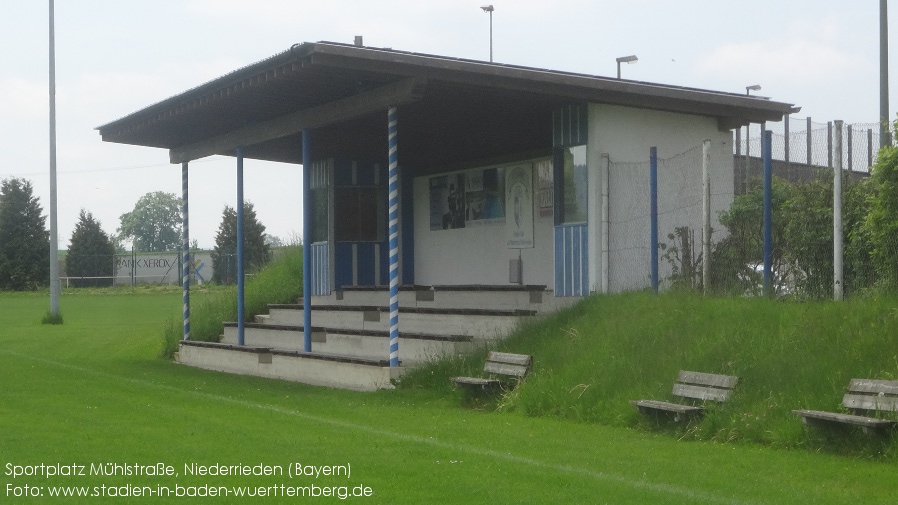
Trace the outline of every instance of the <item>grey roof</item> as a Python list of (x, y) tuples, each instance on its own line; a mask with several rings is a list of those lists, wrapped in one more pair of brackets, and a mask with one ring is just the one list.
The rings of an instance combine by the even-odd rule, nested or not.
[[(210, 154), (209, 148), (227, 155), (244, 140), (247, 157), (299, 163), (301, 159), (299, 127), (316, 128), (316, 154), (325, 155), (346, 149), (336, 144), (349, 135), (357, 139), (356, 156), (373, 149), (382, 150), (381, 129), (385, 136), (385, 115), (375, 111), (378, 100), (395, 100), (402, 109), (402, 125), (420, 145), (418, 150), (406, 151), (414, 162), (452, 161), (454, 149), (473, 150), (468, 156), (499, 156), (517, 149), (541, 149), (552, 141), (544, 126), (534, 127), (522, 136), (508, 131), (523, 122), (547, 123), (553, 109), (563, 105), (591, 102), (715, 117), (721, 130), (767, 121), (777, 121), (794, 109), (794, 105), (747, 95), (417, 53), (328, 42), (298, 44), (285, 51), (164, 100), (97, 128), (105, 141), (172, 149), (172, 162)], [(334, 121), (324, 119), (333, 109)], [(436, 142), (434, 135), (450, 142)], [(465, 139), (462, 132), (477, 138)]]

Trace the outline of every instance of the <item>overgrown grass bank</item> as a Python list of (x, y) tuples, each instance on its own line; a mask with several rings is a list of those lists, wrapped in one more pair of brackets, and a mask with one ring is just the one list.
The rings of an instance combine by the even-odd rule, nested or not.
[[(570, 309), (522, 329), (500, 345), (507, 350), (534, 355), (534, 370), (525, 383), (500, 401), (500, 407), (534, 416), (562, 417), (583, 422), (656, 429), (654, 421), (639, 414), (628, 402), (640, 398), (667, 399), (678, 370), (685, 369), (735, 375), (742, 379), (732, 402), (711, 411), (704, 419), (684, 427), (663, 427), (680, 438), (729, 442), (757, 443), (776, 447), (822, 449), (865, 456), (895, 459), (898, 455), (898, 444), (892, 441), (879, 441), (860, 435), (806, 429), (791, 410), (801, 408), (839, 410), (844, 388), (852, 377), (898, 379), (898, 300), (892, 298), (857, 300), (842, 303), (822, 302), (796, 303), (762, 299), (710, 298), (680, 293), (663, 294), (633, 293), (613, 296), (594, 296)], [(444, 361), (406, 376), (401, 387), (451, 389), (449, 376), (481, 372), (484, 352), (473, 357)]]
[[(267, 303), (295, 303), (301, 295), (302, 279), (302, 247), (291, 246), (285, 248), (264, 268), (247, 280), (245, 288), (245, 317), (248, 322), (256, 315), (267, 313)], [(236, 286), (219, 286), (191, 288), (191, 306), (190, 329), (191, 339), (201, 341), (217, 341), (223, 330), (223, 322), (236, 320), (237, 315), (236, 304)], [(163, 357), (170, 357), (177, 349), (183, 334), (182, 317), (180, 313), (170, 319), (166, 325), (164, 340)]]

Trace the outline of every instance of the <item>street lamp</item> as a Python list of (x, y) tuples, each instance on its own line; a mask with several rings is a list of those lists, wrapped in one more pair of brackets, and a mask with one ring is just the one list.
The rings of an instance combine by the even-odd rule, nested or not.
[(750, 95), (751, 90), (752, 91), (757, 91), (761, 90), (761, 86), (759, 84), (755, 84), (755, 85), (746, 86), (746, 95)]
[(494, 61), (493, 60), (493, 39), (492, 18), (492, 14), (494, 10), (494, 6), (492, 4), (486, 5), (480, 7), (485, 13), (489, 13), (490, 21), (490, 62)]
[(617, 78), (620, 79), (621, 77), (621, 63), (626, 63), (630, 64), (634, 63), (638, 61), (637, 55), (630, 55), (628, 56), (620, 57), (616, 58), (617, 66)]

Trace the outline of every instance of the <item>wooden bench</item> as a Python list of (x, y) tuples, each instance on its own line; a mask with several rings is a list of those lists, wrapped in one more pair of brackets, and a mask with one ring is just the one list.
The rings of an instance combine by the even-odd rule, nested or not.
[(644, 414), (658, 414), (673, 415), (675, 422), (703, 414), (704, 410), (703, 403), (708, 401), (723, 402), (728, 400), (738, 382), (738, 378), (733, 376), (687, 371), (680, 371), (671, 393), (689, 403), (676, 403), (654, 400), (634, 400), (629, 402)]
[(517, 382), (524, 378), (530, 371), (532, 364), (532, 356), (527, 355), (490, 351), (484, 366), (484, 372), (489, 374), (489, 378), (467, 377), (452, 377), (451, 379), (455, 386), (464, 388), (470, 392), (494, 392), (506, 384), (512, 379)]
[(811, 410), (792, 410), (793, 414), (801, 416), (805, 425), (844, 425), (861, 427), (866, 434), (883, 434), (894, 427), (898, 421), (872, 417), (868, 415), (878, 412), (898, 412), (898, 381), (863, 379), (852, 379), (848, 386), (842, 402), (842, 406), (853, 413), (849, 414)]

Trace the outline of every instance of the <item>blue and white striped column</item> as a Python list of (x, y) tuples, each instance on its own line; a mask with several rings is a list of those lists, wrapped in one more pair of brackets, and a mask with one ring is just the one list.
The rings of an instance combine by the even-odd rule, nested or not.
[(389, 268), (390, 290), (390, 367), (399, 367), (399, 227), (399, 184), (398, 161), (397, 120), (397, 107), (389, 107), (388, 112), (389, 178)]
[(189, 285), (190, 262), (189, 245), (190, 240), (189, 231), (189, 224), (188, 183), (188, 162), (182, 162), (182, 269), (183, 303), (183, 340), (190, 340), (190, 308)]

